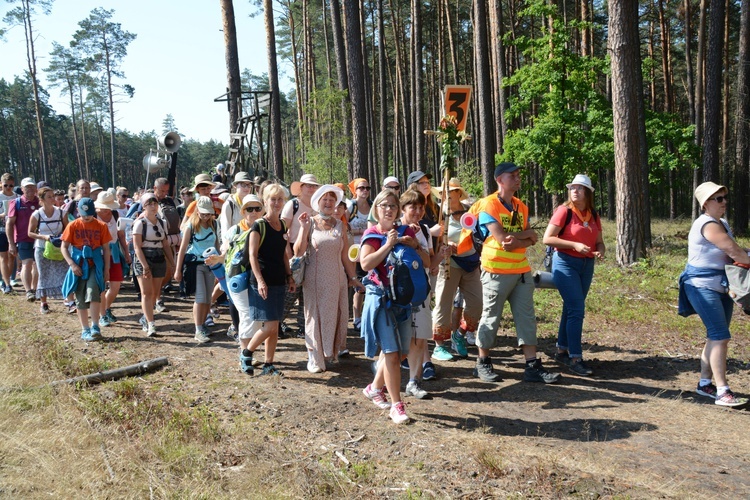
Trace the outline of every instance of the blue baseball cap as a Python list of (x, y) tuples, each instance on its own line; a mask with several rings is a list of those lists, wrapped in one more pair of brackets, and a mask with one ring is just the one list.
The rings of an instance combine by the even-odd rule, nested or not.
[(510, 173), (515, 171), (521, 168), (521, 167), (511, 162), (502, 162), (497, 165), (494, 174), (495, 179), (504, 173)]
[(80, 216), (93, 216), (96, 214), (94, 202), (91, 198), (86, 197), (79, 199), (77, 206), (78, 212)]

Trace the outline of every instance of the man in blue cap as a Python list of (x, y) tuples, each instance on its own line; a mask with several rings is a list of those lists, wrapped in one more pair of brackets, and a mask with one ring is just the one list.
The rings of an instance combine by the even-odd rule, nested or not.
[(476, 344), (479, 352), (474, 373), (480, 380), (491, 382), (500, 381), (500, 377), (494, 371), (489, 351), (495, 344), (505, 301), (510, 303), (519, 344), (525, 357), (524, 381), (550, 383), (558, 382), (561, 374), (546, 372), (537, 356), (537, 328), (533, 300), (534, 284), (526, 253), (526, 248), (537, 243), (538, 237), (534, 230), (530, 228), (528, 207), (515, 195), (521, 184), (520, 166), (510, 162), (504, 162), (497, 165), (494, 174), (499, 190), (479, 202), (483, 204), (479, 214), (479, 228), (486, 236), (481, 255), (483, 295), (483, 310), (477, 332)]

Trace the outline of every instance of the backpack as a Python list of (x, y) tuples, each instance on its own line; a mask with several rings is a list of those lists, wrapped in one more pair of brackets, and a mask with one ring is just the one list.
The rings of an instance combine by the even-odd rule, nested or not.
[(166, 222), (168, 235), (180, 234), (181, 218), (176, 206), (171, 198), (165, 198), (159, 202), (159, 212), (160, 218)]
[[(554, 253), (555, 249), (554, 247), (547, 245), (545, 249), (545, 255), (543, 261), (544, 268), (547, 272), (551, 272), (552, 268), (552, 257)], [(560, 230), (557, 235), (558, 237), (563, 234), (565, 227), (569, 224), (572, 219), (573, 211), (567, 206), (567, 212), (565, 220)], [(595, 209), (592, 208), (592, 219), (596, 221), (598, 219), (598, 215)]]
[[(386, 259), (386, 265), (390, 286), (387, 292), (391, 305), (403, 308), (411, 308), (423, 305), (427, 299), (431, 290), (430, 282), (422, 261), (415, 249), (399, 243), (395, 245)], [(386, 239), (385, 235), (370, 234), (363, 241), (369, 238), (379, 238), (383, 244)], [(399, 237), (403, 236), (408, 226), (399, 226), (397, 229)]]
[[(249, 259), (249, 250), (247, 244), (252, 227), (248, 230), (239, 232), (230, 239), (229, 245), (225, 257), (225, 270), (226, 278), (228, 279), (245, 272), (250, 268)], [(263, 243), (266, 231), (266, 221), (263, 217), (257, 220), (263, 222), (259, 224), (260, 246)], [(286, 223), (282, 220), (282, 231), (287, 232)]]
[[(160, 242), (163, 240), (149, 240), (146, 238), (147, 230), (147, 224), (149, 223), (144, 217), (144, 222), (142, 225), (142, 242), (148, 241), (155, 242)], [(167, 229), (164, 220), (158, 217), (157, 216), (157, 220), (162, 229), (165, 233), (165, 239), (167, 234)], [(134, 227), (135, 220), (133, 224)], [(118, 228), (119, 230), (119, 225)]]

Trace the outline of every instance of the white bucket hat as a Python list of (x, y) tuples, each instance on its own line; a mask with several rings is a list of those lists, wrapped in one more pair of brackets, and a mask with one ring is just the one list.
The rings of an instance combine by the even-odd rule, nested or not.
[(316, 191), (311, 198), (311, 208), (316, 212), (320, 212), (319, 203), (320, 199), (327, 193), (330, 192), (334, 194), (336, 198), (336, 207), (340, 204), (343, 199), (344, 195), (343, 190), (336, 186), (328, 184), (319, 187)]
[(583, 174), (577, 174), (572, 181), (568, 184), (566, 186), (569, 190), (572, 185), (581, 185), (587, 188), (592, 192), (594, 192), (594, 188), (591, 179), (587, 175)]

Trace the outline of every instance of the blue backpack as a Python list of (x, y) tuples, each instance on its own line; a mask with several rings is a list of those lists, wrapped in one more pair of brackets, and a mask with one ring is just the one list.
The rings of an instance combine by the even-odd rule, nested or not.
[[(422, 306), (427, 299), (431, 290), (430, 282), (422, 261), (415, 249), (399, 243), (395, 245), (387, 257), (385, 266), (387, 270), (390, 286), (387, 292), (391, 305), (406, 308)], [(379, 238), (383, 245), (387, 239), (385, 235), (370, 234), (362, 240), (363, 244), (368, 238)], [(397, 230), (400, 237), (403, 236), (408, 226), (399, 226)]]

